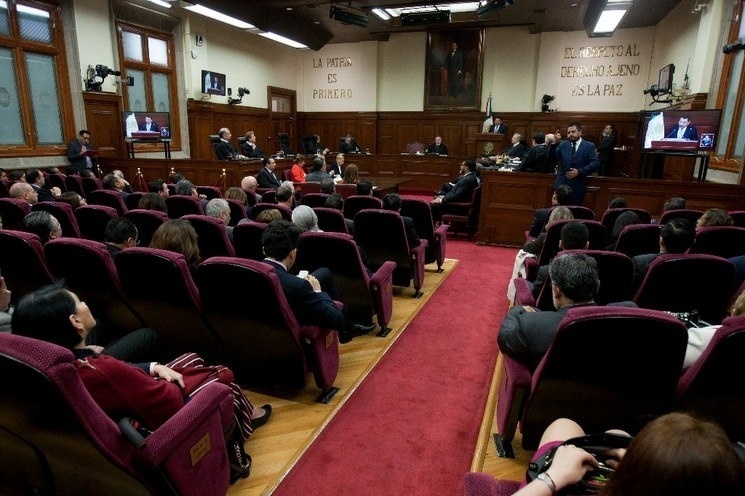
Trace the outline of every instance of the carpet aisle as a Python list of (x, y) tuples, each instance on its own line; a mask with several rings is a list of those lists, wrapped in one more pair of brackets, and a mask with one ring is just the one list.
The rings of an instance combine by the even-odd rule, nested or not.
[(464, 241), (448, 240), (447, 257), (459, 259), (458, 265), (401, 336), (276, 489), (274, 495), (295, 495), (310, 492), (321, 495), (354, 494), (359, 495), (406, 494), (411, 495), (462, 494), (462, 475), (469, 470), (496, 358), (496, 330), (507, 308), (505, 292), (516, 249), (483, 247)]

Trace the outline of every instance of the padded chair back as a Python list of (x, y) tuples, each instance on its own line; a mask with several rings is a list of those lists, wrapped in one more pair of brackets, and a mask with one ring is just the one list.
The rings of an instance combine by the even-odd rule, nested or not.
[(275, 204), (277, 203), (276, 196), (276, 190), (271, 189), (273, 190), (268, 190), (263, 192), (261, 195), (262, 203), (270, 203)]
[(23, 199), (11, 198), (0, 198), (0, 217), (3, 223), (3, 229), (20, 230), (24, 229), (23, 222), (24, 217), (31, 212), (31, 207), (29, 203)]
[(468, 202), (451, 202), (441, 208), (443, 212), (441, 219), (442, 223), (448, 225), (450, 230), (455, 232), (465, 228), (469, 241), (478, 230), (478, 219), (480, 211), (481, 195), (482, 187), (480, 184), (473, 190), (471, 198)]
[(408, 287), (413, 279), (416, 297), (420, 295), (419, 290), (424, 280), (424, 252), (428, 243), (423, 239), (417, 248), (409, 249), (403, 220), (397, 212), (386, 211), (381, 209), (365, 209), (357, 213), (354, 219), (355, 225), (354, 239), (367, 255), (372, 270), (377, 271), (387, 261), (392, 261), (397, 264), (393, 274), (393, 285)]
[(124, 295), (114, 263), (105, 245), (101, 242), (84, 239), (66, 238), (52, 239), (43, 247), (49, 269), (56, 279), (65, 279), (66, 287), (77, 294), (81, 300), (85, 301), (101, 324), (102, 333), (97, 336), (100, 343), (109, 343), (138, 328), (147, 327), (146, 323), (133, 309)]
[(219, 134), (210, 134), (209, 137), (211, 145), (212, 148), (216, 159), (220, 160), (220, 158), (218, 154), (217, 153), (217, 145), (221, 142)]
[(725, 319), (698, 360), (681, 376), (678, 388), (678, 395), (675, 410), (690, 412), (701, 417), (713, 419), (725, 429), (730, 439), (745, 439), (745, 419), (742, 414), (745, 409), (745, 374), (742, 367), (742, 359), (745, 354), (745, 317), (739, 316)]
[(306, 182), (304, 183), (294, 183), (295, 189), (301, 191), (303, 195), (311, 193), (320, 193), (320, 182)]
[(401, 215), (411, 217), (414, 221), (416, 231), (420, 238), (428, 240), (429, 245), (425, 251), (425, 264), (437, 262), (439, 271), (444, 263), (445, 256), (447, 225), (441, 225), (435, 230), (430, 204), (420, 199), (408, 198), (402, 198)]
[(735, 288), (735, 267), (732, 262), (712, 255), (694, 254), (668, 254), (659, 256), (653, 260), (633, 300), (641, 307), (676, 312), (689, 312), (697, 310), (701, 319), (712, 324), (719, 323), (726, 315), (728, 303)]
[(138, 237), (141, 246), (149, 246), (153, 236), (158, 227), (168, 220), (168, 216), (165, 212), (143, 209), (133, 209), (123, 215), (134, 223), (138, 230)]
[(183, 255), (160, 249), (135, 247), (124, 250), (115, 256), (115, 264), (125, 295), (135, 310), (152, 328), (157, 329), (164, 349), (175, 353), (191, 351), (216, 357), (222, 356), (222, 346), (217, 335), (207, 322), (202, 312), (200, 296)]
[(88, 198), (88, 194), (93, 191), (105, 189), (104, 188), (102, 180), (96, 177), (82, 177), (82, 183), (83, 189), (85, 193), (86, 198)]
[(77, 208), (75, 213), (82, 238), (103, 242), (105, 238), (105, 230), (108, 223), (111, 219), (119, 216), (116, 209), (109, 206), (88, 204)]
[(85, 190), (83, 184), (82, 177), (76, 174), (65, 175), (65, 183), (67, 191), (73, 191), (77, 193), (81, 196), (85, 198), (86, 197)]
[(599, 432), (615, 427), (634, 433), (655, 415), (670, 411), (680, 375), (688, 337), (686, 327), (674, 317), (662, 312), (633, 308), (607, 307), (579, 307), (569, 311), (559, 327), (551, 346), (532, 376), (532, 386), (522, 417), (523, 448), (536, 449), (541, 436), (546, 427), (557, 418), (566, 417), (576, 421), (590, 432)]
[(12, 293), (11, 297), (14, 304), (24, 295), (53, 282), (53, 278), (47, 267), (42, 244), (38, 236), (27, 232), (10, 230), (5, 228), (0, 231), (0, 267), (7, 286)]
[(694, 229), (699, 218), (704, 213), (698, 210), (684, 209), (678, 209), (676, 210), (672, 210), (664, 211), (661, 215), (658, 223), (664, 226), (670, 220), (674, 218), (682, 218), (687, 220), (690, 224), (691, 229)]
[(200, 200), (196, 197), (180, 195), (171, 195), (165, 199), (168, 212), (169, 219), (178, 219), (185, 215), (195, 214), (196, 215), (204, 215), (204, 211)]
[(10, 185), (8, 181), (2, 180), (0, 180), (0, 198), (6, 198), (10, 197), (9, 193), (9, 189)]
[(283, 181), (288, 181), (292, 182), (291, 168), (287, 168), (282, 171), (282, 177)]
[(258, 261), (262, 261), (265, 257), (261, 238), (265, 229), (267, 224), (252, 221), (248, 221), (238, 224), (233, 231), (233, 242), (236, 256), (242, 258), (250, 259)]
[[(301, 235), (298, 247), (297, 268), (311, 272), (322, 267), (328, 268), (333, 275), (334, 283), (341, 297), (350, 320), (360, 323), (372, 322), (372, 315), (377, 314), (380, 327), (385, 329), (391, 317), (393, 300), (391, 278), (395, 265), (391, 262), (384, 262), (378, 272), (369, 277), (360, 257), (358, 248), (352, 236), (340, 233), (322, 232), (306, 232)], [(379, 282), (380, 276), (387, 270), (388, 274)]]
[(558, 220), (551, 224), (547, 230), (542, 250), (538, 258), (538, 266), (548, 265), (559, 251), (559, 242), (561, 238), (561, 230), (566, 223), (574, 221), (585, 224), (589, 232), (589, 249), (598, 250), (604, 250), (606, 246), (606, 232), (605, 228), (600, 222), (582, 219), (564, 219)]
[(730, 258), (741, 255), (745, 255), (745, 228), (730, 226), (713, 226), (702, 228), (696, 231), (694, 242), (688, 253), (701, 253), (715, 255), (724, 258)]
[[(162, 426), (155, 430), (139, 447), (125, 438), (114, 420), (110, 419), (89, 394), (77, 372), (71, 351), (50, 343), (2, 332), (0, 339), (0, 373), (14, 379), (1, 382), (0, 425), (2, 429), (3, 448), (0, 452), (0, 465), (5, 473), (45, 494), (179, 495), (224, 494), (228, 487), (228, 467), (223, 431), (226, 426), (222, 417), (232, 411), (232, 399), (229, 388), (221, 384), (210, 384)], [(201, 459), (193, 456), (195, 446), (204, 447), (205, 436), (211, 440)], [(91, 480), (91, 470), (95, 467), (95, 481)]]
[(230, 208), (231, 218), (229, 225), (234, 227), (236, 225), (242, 220), (247, 218), (247, 213), (246, 206), (239, 201), (234, 199), (228, 198), (224, 198), (228, 203)]
[(734, 226), (739, 227), (745, 228), (745, 210), (733, 210), (727, 212), (733, 220)]
[(227, 256), (231, 257), (235, 256), (233, 245), (228, 236), (225, 226), (221, 220), (213, 217), (209, 217), (205, 215), (186, 215), (181, 218), (186, 220), (195, 228), (198, 237), (197, 239), (200, 252), (202, 259), (207, 259), (216, 256)]
[(372, 196), (356, 195), (352, 195), (345, 199), (344, 203), (343, 212), (345, 218), (354, 220), (357, 213), (364, 209), (382, 209), (382, 201), (378, 198)]
[(207, 200), (210, 200), (216, 198), (222, 198), (222, 192), (218, 187), (214, 186), (196, 186), (197, 192), (201, 195), (205, 195)]
[(418, 142), (407, 143), (407, 153), (409, 154), (413, 154), (420, 153), (424, 151), (424, 146), (422, 143)]
[(290, 138), (288, 133), (278, 133), (278, 140), (281, 151), (286, 155), (291, 155), (292, 153), (290, 143)]
[(63, 192), (67, 191), (67, 187), (65, 181), (66, 177), (65, 174), (60, 173), (58, 174), (45, 174), (46, 181), (50, 187), (57, 187)]
[(305, 193), (301, 199), (300, 204), (308, 206), (312, 208), (320, 207), (324, 207), (326, 200), (330, 195), (323, 193)]
[(661, 226), (657, 224), (636, 224), (626, 226), (621, 232), (616, 243), (615, 251), (622, 253), (630, 257), (644, 254), (659, 253), (659, 242)]
[[(312, 333), (302, 331), (286, 299), (278, 278), (272, 266), (261, 262), (238, 258), (216, 257), (200, 264), (196, 276), (204, 301), (205, 312), (225, 343), (229, 361), (241, 384), (304, 388), (306, 383), (305, 372), (309, 369), (314, 370), (317, 384), (321, 389), (331, 387), (338, 372), (338, 343), (332, 330), (323, 331), (316, 327)], [(251, 289), (251, 295), (247, 298), (245, 293), (230, 290), (225, 287), (225, 280), (239, 287)], [(304, 338), (313, 343), (304, 350)]]
[(127, 210), (133, 210), (139, 208), (139, 203), (141, 199), (146, 193), (140, 192), (133, 192), (128, 195), (124, 200)]
[(31, 207), (31, 211), (47, 211), (52, 215), (60, 222), (62, 230), (62, 236), (76, 238), (80, 238), (81, 235), (76, 217), (73, 209), (70, 204), (63, 202), (39, 202)]
[(349, 234), (348, 228), (344, 217), (341, 211), (333, 208), (319, 207), (312, 208), (318, 217), (318, 226), (321, 231)]
[(249, 216), (250, 220), (255, 220), (256, 218), (262, 211), (270, 209), (275, 209), (279, 210), (281, 214), (283, 219), (288, 221), (292, 221), (292, 214), (291, 210), (287, 207), (283, 205), (279, 205), (275, 203), (265, 203), (261, 202), (254, 205), (251, 209)]
[(335, 191), (341, 195), (345, 200), (351, 196), (357, 195), (357, 188), (356, 184), (346, 184), (342, 183), (335, 186)]
[(87, 204), (108, 206), (114, 208), (119, 216), (122, 216), (128, 210), (124, 202), (124, 199), (120, 193), (116, 191), (102, 189), (89, 192), (87, 196)]
[(639, 216), (642, 224), (649, 224), (651, 221), (651, 215), (647, 210), (636, 208), (614, 208), (610, 209), (607, 209), (603, 214), (601, 222), (606, 229), (609, 238), (607, 244), (610, 244), (610, 237), (613, 231), (614, 226), (617, 219), (621, 214), (627, 211), (633, 211)]

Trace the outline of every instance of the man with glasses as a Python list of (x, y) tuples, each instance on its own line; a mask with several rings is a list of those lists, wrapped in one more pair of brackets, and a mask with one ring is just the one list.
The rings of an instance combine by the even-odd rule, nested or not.
[(83, 170), (89, 170), (93, 168), (93, 162), (91, 158), (96, 156), (90, 141), (91, 136), (88, 130), (79, 131), (77, 139), (73, 141), (68, 145), (67, 152), (67, 157), (70, 163), (67, 174), (79, 174)]
[(107, 249), (112, 258), (122, 250), (139, 245), (138, 231), (134, 223), (129, 219), (122, 217), (118, 217), (110, 220), (106, 227), (104, 235), (104, 241)]

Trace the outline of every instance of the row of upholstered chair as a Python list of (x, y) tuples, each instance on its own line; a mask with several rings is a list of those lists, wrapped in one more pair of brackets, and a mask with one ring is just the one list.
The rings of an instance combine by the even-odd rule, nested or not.
[[(319, 388), (326, 394), (331, 393), (338, 368), (338, 340), (334, 330), (299, 325), (295, 319), (272, 267), (265, 263), (233, 257), (214, 257), (203, 262), (191, 273), (182, 254), (150, 248), (128, 248), (112, 259), (104, 243), (76, 238), (59, 238), (48, 242), (42, 247), (36, 235), (24, 232), (1, 230), (0, 245), (4, 254), (0, 267), (15, 301), (29, 292), (61, 279), (88, 304), (100, 323), (102, 341), (109, 342), (139, 327), (147, 326), (158, 330), (164, 348), (174, 353), (196, 351), (213, 360), (225, 360), (233, 369), (240, 384), (268, 387), (280, 386), (304, 388), (306, 368), (313, 371)], [(235, 292), (235, 287), (246, 288)]]
[(534, 451), (545, 428), (556, 418), (565, 417), (574, 419), (589, 432), (601, 432), (610, 428), (622, 428), (634, 434), (653, 416), (675, 410), (693, 412), (718, 421), (733, 439), (741, 439), (745, 434), (745, 418), (741, 413), (745, 405), (745, 388), (740, 364), (745, 348), (745, 317), (732, 317), (725, 320), (705, 351), (689, 369), (683, 372), (682, 368), (688, 337), (686, 328), (678, 319), (664, 312), (645, 309), (610, 307), (582, 307), (569, 310), (544, 358), (533, 372), (516, 360), (503, 355), (503, 379), (499, 387), (497, 410), (498, 448), (502, 456), (511, 456), (511, 443), (519, 423), (522, 434), (522, 447)]

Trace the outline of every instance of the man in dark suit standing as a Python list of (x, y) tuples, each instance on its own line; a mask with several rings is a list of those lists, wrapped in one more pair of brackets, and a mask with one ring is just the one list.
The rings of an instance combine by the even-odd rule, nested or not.
[(457, 97), (457, 89), (459, 80), (462, 74), (463, 66), (463, 56), (462, 52), (458, 50), (458, 44), (454, 42), (452, 45), (452, 50), (448, 53), (446, 63), (449, 92), (449, 97)]
[(301, 229), (290, 221), (278, 220), (269, 224), (262, 235), (262, 245), (267, 258), (263, 261), (273, 266), (289, 304), (300, 325), (315, 325), (335, 329), (339, 332), (339, 342), (344, 343), (349, 342), (354, 337), (373, 330), (374, 325), (365, 326), (353, 323), (347, 319), (343, 311), (338, 308), (334, 300), (340, 301), (330, 270), (321, 267), (302, 278), (291, 274), (287, 271), (294, 265), (297, 254), (297, 247)]
[(552, 148), (550, 158), (555, 157), (558, 161), (557, 175), (554, 185), (554, 189), (561, 185), (566, 184), (572, 188), (572, 194), (571, 205), (582, 205), (587, 185), (587, 177), (599, 168), (599, 161), (595, 145), (588, 141), (582, 139), (582, 128), (579, 123), (575, 122), (569, 124), (567, 128), (567, 140), (561, 141), (560, 131), (555, 132), (554, 141), (558, 146)]
[(429, 145), (425, 153), (433, 154), (446, 155), (448, 154), (448, 148), (442, 141), (442, 137), (438, 135), (435, 138), (435, 143)]
[(271, 188), (275, 189), (279, 187), (281, 183), (276, 176), (274, 172), (276, 166), (275, 159), (271, 157), (266, 157), (263, 161), (264, 165), (258, 176), (258, 185), (262, 188)]
[(507, 134), (507, 126), (502, 123), (502, 116), (495, 116), (493, 119), (493, 123), (489, 130), (490, 133)]
[(153, 131), (158, 132), (161, 130), (160, 129), (157, 123), (153, 122), (151, 117), (150, 116), (146, 116), (145, 121), (142, 125), (141, 124), (139, 129), (142, 131)]
[(73, 141), (68, 145), (67, 152), (67, 157), (70, 163), (68, 174), (78, 174), (83, 170), (88, 169), (92, 169), (93, 165), (91, 158), (92, 147), (90, 143), (90, 134), (88, 130), (79, 131), (77, 139)]
[(698, 134), (696, 128), (690, 124), (690, 120), (688, 116), (683, 116), (679, 118), (678, 126), (671, 130), (665, 138), (674, 138), (688, 140), (698, 141)]
[(614, 125), (608, 123), (605, 127), (601, 136), (601, 140), (597, 148), (597, 150), (599, 161), (599, 176), (608, 176), (611, 172), (611, 167), (613, 154), (613, 150), (616, 145), (616, 131)]

